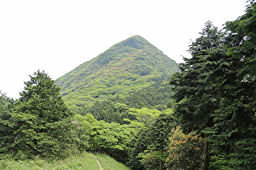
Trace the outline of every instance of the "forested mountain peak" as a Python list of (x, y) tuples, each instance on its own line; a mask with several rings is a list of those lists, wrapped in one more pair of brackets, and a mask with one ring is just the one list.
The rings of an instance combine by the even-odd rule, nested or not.
[(60, 87), (63, 98), (67, 104), (73, 107), (79, 107), (92, 104), (97, 101), (119, 96), (125, 96), (131, 92), (136, 90), (140, 90), (158, 82), (169, 79), (170, 75), (178, 70), (178, 65), (161, 51), (156, 48), (156, 47), (140, 36), (136, 35), (116, 44), (98, 56), (80, 65), (73, 70), (56, 80), (56, 84)]
[(133, 36), (117, 44), (119, 46), (129, 46), (136, 49), (141, 49), (148, 45), (151, 45), (152, 46), (147, 40), (142, 37), (138, 35), (134, 35), (136, 36)]

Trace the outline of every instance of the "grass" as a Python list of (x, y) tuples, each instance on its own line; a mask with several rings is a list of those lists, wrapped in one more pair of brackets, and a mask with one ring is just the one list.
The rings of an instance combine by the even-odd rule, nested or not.
[(100, 154), (96, 156), (98, 160), (101, 164), (104, 169), (105, 170), (130, 170), (130, 168), (129, 168), (123, 164), (115, 160), (109, 156), (104, 154)]
[[(0, 160), (0, 170), (71, 170), (75, 169), (88, 170), (99, 170), (99, 167), (94, 157), (94, 154), (85, 152), (83, 153), (71, 156), (63, 160), (53, 161), (55, 162), (49, 162), (46, 160), (44, 160), (37, 158), (33, 160), (16, 161), (14, 160)], [(100, 162), (105, 170), (129, 170), (129, 168), (110, 157), (106, 155), (97, 154), (97, 158)]]

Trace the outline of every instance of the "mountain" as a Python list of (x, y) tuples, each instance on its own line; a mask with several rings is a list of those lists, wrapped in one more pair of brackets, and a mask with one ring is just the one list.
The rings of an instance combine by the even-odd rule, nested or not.
[(100, 101), (116, 97), (122, 98), (133, 92), (141, 90), (154, 84), (162, 82), (169, 79), (170, 75), (179, 70), (176, 62), (168, 57), (142, 37), (138, 36), (134, 36), (116, 44), (95, 58), (80, 65), (73, 70), (56, 80), (56, 84), (60, 87), (63, 98), (67, 105), (73, 108), (77, 108), (85, 106), (92, 106), (96, 101)]

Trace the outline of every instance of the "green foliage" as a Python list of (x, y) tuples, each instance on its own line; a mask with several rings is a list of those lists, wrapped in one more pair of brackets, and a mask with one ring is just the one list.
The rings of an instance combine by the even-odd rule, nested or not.
[(173, 104), (170, 100), (172, 96), (172, 90), (170, 86), (167, 82), (163, 82), (161, 83), (156, 83), (146, 88), (132, 92), (128, 95), (127, 95), (123, 98), (119, 99), (118, 97), (116, 100), (121, 101), (131, 108), (137, 108), (139, 109), (144, 107), (152, 109), (164, 110), (168, 107), (169, 107)]
[(217, 110), (213, 116), (215, 124), (214, 128), (212, 130), (212, 140), (216, 140), (214, 144), (213, 153), (214, 154), (212, 166), (213, 168), (218, 167), (230, 169), (236, 167), (236, 169), (255, 169), (256, 165), (256, 142), (255, 137), (256, 133), (255, 125), (256, 121), (255, 117), (256, 93), (255, 89), (256, 87), (255, 71), (256, 65), (255, 51), (256, 45), (256, 33), (255, 29), (256, 25), (255, 19), (256, 19), (256, 1), (250, 1), (245, 14), (236, 20), (226, 24), (227, 34), (225, 41), (225, 46), (227, 50), (226, 66), (227, 70), (223, 75), (222, 81), (223, 83), (218, 86), (218, 90), (221, 95), (220, 105), (221, 107)]
[(92, 115), (88, 114), (84, 116), (82, 116), (78, 114), (77, 114), (73, 117), (72, 124), (73, 124), (72, 131), (72, 136), (74, 140), (75, 147), (80, 151), (88, 150), (92, 149), (92, 139), (90, 138), (94, 125), (98, 123), (98, 122)]
[[(156, 109), (152, 109), (144, 108), (139, 109), (131, 108), (130, 110), (129, 108), (129, 112), (128, 114), (135, 119), (135, 121), (139, 122), (143, 125), (148, 127), (156, 117), (157, 117), (162, 113)], [(126, 121), (130, 122), (133, 120), (125, 119)]]
[(223, 36), (211, 22), (207, 22), (205, 27), (200, 34), (202, 35), (190, 46), (190, 51), (193, 57), (189, 59), (184, 59), (186, 62), (180, 65), (181, 72), (176, 73), (172, 78), (171, 83), (173, 86), (174, 98), (177, 104), (176, 106), (175, 113), (182, 121), (182, 127), (188, 132), (192, 130), (201, 130), (207, 127), (212, 126), (212, 119), (210, 115), (218, 106), (218, 97), (214, 93), (214, 82), (209, 75), (216, 69), (216, 65), (219, 64), (219, 60), (223, 55), (223, 51), (221, 48), (221, 40)]
[[(223, 69), (223, 61), (226, 57), (225, 52), (226, 51), (223, 47), (223, 42), (224, 34), (214, 27), (211, 22), (207, 22), (199, 37), (190, 47), (190, 51), (193, 57), (189, 59), (185, 59), (185, 63), (180, 65), (181, 72), (176, 73), (172, 78), (171, 83), (173, 86), (174, 98), (177, 104), (174, 113), (179, 119), (183, 129), (187, 132), (196, 131), (204, 137), (208, 137), (210, 128), (214, 125), (213, 114), (219, 108), (220, 94), (216, 89), (216, 88), (221, 82), (220, 78), (225, 74), (225, 66)], [(202, 163), (202, 169), (207, 169), (209, 165), (209, 156), (208, 147), (204, 147)]]
[(3, 154), (7, 153), (9, 150), (10, 146), (9, 146), (13, 139), (13, 123), (11, 120), (10, 122), (12, 110), (14, 101), (5, 96), (4, 94), (0, 92), (0, 157), (5, 156), (1, 154)]
[(9, 99), (4, 95), (6, 94), (3, 94), (0, 90), (0, 111), (1, 115), (3, 115), (7, 113), (8, 111), (8, 101)]
[(167, 152), (168, 142), (169, 144), (168, 137), (169, 139), (171, 129), (175, 127), (176, 126), (176, 122), (174, 120), (173, 116), (170, 114), (160, 114), (155, 120), (149, 129), (150, 144), (148, 145), (146, 150), (144, 151), (144, 155), (140, 157), (142, 158), (141, 162), (144, 167), (149, 170), (158, 169), (163, 169), (167, 168), (164, 165), (165, 161), (167, 157)]
[[(164, 163), (167, 156), (167, 153), (168, 139), (171, 129), (175, 127), (176, 123), (172, 115), (173, 114), (169, 114), (164, 113), (160, 114), (159, 114), (152, 119), (151, 118), (151, 123), (143, 121), (145, 123), (143, 127), (137, 135), (138, 137), (139, 138), (135, 139), (133, 148), (129, 154), (129, 160), (128, 164), (133, 168), (131, 169), (164, 169)], [(145, 114), (144, 112), (143, 117)], [(150, 115), (150, 112), (149, 114), (146, 115)]]
[[(208, 24), (201, 34), (201, 36), (191, 45), (190, 50), (192, 54), (192, 59), (186, 59), (184, 64), (181, 65), (181, 72), (174, 75), (171, 83), (174, 87), (174, 97), (177, 103), (175, 114), (180, 118), (183, 128), (187, 131), (195, 130), (205, 136), (210, 144), (211, 159), (210, 160), (210, 168), (215, 169), (254, 169), (256, 160), (255, 120), (256, 82), (255, 74), (256, 62), (255, 55), (256, 33), (255, 31), (256, 5), (255, 1), (249, 1), (250, 3), (247, 7), (246, 13), (234, 21), (226, 23), (225, 34), (219, 32)], [(204, 147), (202, 164), (201, 169), (208, 168), (207, 161), (209, 155), (207, 147)]]
[(151, 139), (150, 138), (150, 129), (151, 125), (155, 118), (157, 118), (161, 112), (155, 109), (152, 110), (147, 108), (138, 109), (133, 108), (129, 109), (130, 119), (125, 119), (125, 121), (129, 122), (131, 126), (135, 127), (137, 131), (138, 132), (134, 135), (137, 137), (132, 140), (133, 145), (132, 148), (129, 153), (128, 164), (132, 169), (144, 169), (144, 165), (141, 163), (142, 157), (141, 157), (144, 153), (144, 152), (150, 144)]
[(144, 166), (140, 162), (142, 158), (141, 159), (140, 154), (144, 152), (144, 150), (146, 150), (148, 145), (150, 144), (150, 139), (148, 130), (150, 129), (146, 128), (148, 127), (141, 129), (137, 135), (137, 138), (132, 141), (134, 144), (133, 148), (132, 149), (129, 153), (129, 159), (128, 164), (132, 169), (136, 170), (140, 170), (144, 169)]
[(117, 122), (122, 124), (125, 123), (124, 119), (132, 119), (134, 116), (128, 114), (130, 108), (135, 108), (140, 109), (145, 108), (161, 110), (161, 111), (167, 109), (167, 107), (171, 107), (172, 103), (170, 99), (172, 95), (171, 88), (168, 83), (157, 83), (138, 91), (132, 92), (128, 95), (124, 96), (118, 95), (117, 97), (107, 100), (99, 101), (95, 102), (92, 106), (86, 106), (82, 109), (80, 113), (84, 115), (88, 113), (92, 114), (97, 120), (103, 120), (107, 122)]
[(136, 130), (134, 126), (128, 125), (121, 125), (117, 123), (109, 123), (102, 121), (97, 121), (90, 113), (84, 116), (80, 115), (75, 115), (72, 122), (73, 124), (73, 136), (75, 139), (75, 144), (77, 148), (81, 151), (85, 150), (95, 152), (101, 152), (106, 153), (112, 156), (118, 160), (124, 162), (126, 161), (127, 154), (131, 147), (131, 141), (135, 136)]
[(70, 118), (72, 114), (68, 111), (66, 106), (62, 100), (59, 93), (59, 89), (45, 72), (36, 71), (33, 76), (30, 76), (30, 80), (25, 83), (24, 91), (20, 93), (21, 97), (15, 105), (14, 111), (11, 115), (11, 120), (13, 123), (13, 141), (9, 144), (9, 148), (11, 153), (18, 158), (27, 158), (39, 155), (42, 157), (50, 157), (55, 158), (62, 157), (67, 155), (69, 150), (71, 141), (70, 140), (71, 120)]
[(83, 113), (82, 111), (82, 114), (86, 113), (90, 113), (91, 114), (98, 120), (103, 120), (107, 122), (114, 122), (123, 123), (123, 119), (125, 118), (127, 114), (128, 108), (125, 104), (119, 103), (114, 103), (114, 101), (109, 100), (105, 100), (100, 102), (98, 100), (93, 106), (86, 108), (85, 109)]
[(82, 106), (87, 107), (92, 105), (97, 101), (102, 102), (100, 101), (121, 96), (125, 96), (133, 92), (135, 92), (150, 86), (150, 85), (161, 82), (169, 79), (169, 75), (179, 70), (176, 63), (140, 36), (134, 36), (115, 45), (97, 57), (89, 61), (82, 64), (70, 72), (56, 80), (56, 84), (61, 87), (61, 91), (64, 101), (72, 108), (77, 111), (83, 112)]
[(99, 151), (118, 150), (124, 151), (126, 148), (126, 144), (127, 146), (130, 137), (129, 133), (130, 132), (126, 133), (128, 129), (124, 129), (126, 125), (122, 125), (115, 123), (105, 123), (104, 121), (100, 121), (94, 126), (93, 127), (91, 135), (93, 142), (93, 147), (95, 151)]

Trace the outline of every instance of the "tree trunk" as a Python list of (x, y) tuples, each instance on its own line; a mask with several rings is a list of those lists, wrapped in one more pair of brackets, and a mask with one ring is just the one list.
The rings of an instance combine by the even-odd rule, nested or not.
[[(159, 170), (162, 170), (163, 168), (163, 162), (160, 158), (160, 165)], [(161, 155), (163, 155), (163, 149), (161, 152)]]
[(162, 170), (162, 161), (160, 161), (160, 165), (159, 170)]
[(208, 151), (209, 147), (209, 142), (206, 140), (205, 139), (203, 150), (203, 154), (201, 166), (201, 170), (207, 170), (209, 165), (209, 149)]

